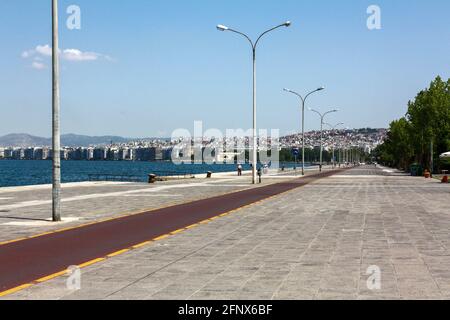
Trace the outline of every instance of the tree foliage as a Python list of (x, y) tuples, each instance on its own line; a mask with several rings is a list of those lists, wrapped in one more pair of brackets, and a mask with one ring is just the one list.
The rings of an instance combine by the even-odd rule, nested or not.
[[(403, 169), (407, 169), (413, 162), (420, 163), (423, 167), (431, 169), (431, 154), (433, 156), (435, 167), (432, 169), (439, 169), (443, 164), (439, 162), (439, 155), (450, 150), (450, 79), (445, 82), (438, 76), (430, 85), (430, 87), (418, 93), (415, 99), (408, 102), (408, 110), (405, 117), (391, 123), (389, 132), (385, 143), (376, 150), (376, 155), (382, 163)], [(433, 145), (433, 152), (430, 150)]]

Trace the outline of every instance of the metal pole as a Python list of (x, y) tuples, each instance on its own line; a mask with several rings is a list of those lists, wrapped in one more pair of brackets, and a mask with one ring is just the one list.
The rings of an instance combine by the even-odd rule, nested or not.
[(305, 174), (305, 99), (302, 99), (302, 176), (306, 175)]
[(268, 33), (281, 27), (289, 27), (291, 24), (290, 20), (286, 22), (263, 32), (254, 43), (249, 36), (241, 32), (227, 27), (222, 25), (218, 25), (217, 28), (220, 31), (229, 31), (240, 35), (244, 37), (248, 40), (251, 45), (253, 54), (253, 150), (252, 179), (252, 183), (255, 184), (257, 183), (257, 168), (256, 168), (258, 160), (257, 153), (258, 152), (257, 147), (258, 143), (257, 139), (257, 135), (256, 104), (256, 49), (257, 45), (262, 37)]
[(291, 93), (299, 97), (302, 102), (302, 107), (301, 105), (302, 111), (302, 173), (303, 177), (305, 174), (305, 106), (307, 98), (311, 95), (319, 91), (321, 91), (325, 89), (324, 87), (321, 87), (317, 89), (308, 93), (303, 99), (302, 95), (294, 91), (285, 88), (284, 91)]
[(258, 162), (257, 155), (257, 136), (256, 103), (256, 47), (253, 47), (253, 155), (252, 176), (252, 183), (256, 185), (257, 179), (257, 169), (256, 167)]
[[(335, 166), (335, 145), (334, 136), (332, 139), (332, 167), (334, 170)], [(334, 135), (334, 130), (332, 132)]]
[(433, 141), (431, 141), (430, 150), (430, 157), (431, 155), (430, 164), (430, 168), (431, 166), (430, 171), (431, 177), (433, 176), (434, 168), (434, 161), (433, 157), (434, 153), (434, 146)]
[(58, 0), (52, 0), (52, 145), (53, 155), (52, 159), (53, 165), (53, 176), (52, 199), (52, 218), (54, 222), (61, 221), (61, 168), (60, 145), (60, 99), (59, 76), (59, 54), (58, 31)]
[(321, 135), (320, 152), (320, 164), (319, 171), (322, 172), (323, 150), (323, 115), (321, 118)]

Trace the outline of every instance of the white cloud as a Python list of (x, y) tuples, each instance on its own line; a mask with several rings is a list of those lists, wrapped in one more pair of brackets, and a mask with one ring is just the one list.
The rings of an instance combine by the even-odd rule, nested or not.
[[(111, 57), (99, 53), (91, 52), (84, 52), (78, 49), (66, 49), (61, 51), (59, 51), (61, 59), (66, 61), (77, 62), (95, 61), (98, 60), (103, 59), (107, 61), (114, 61)], [(30, 50), (25, 51), (21, 54), (22, 58), (26, 59), (30, 58), (34, 58), (34, 60), (41, 59), (44, 57), (52, 57), (52, 46), (48, 45), (39, 45), (35, 48)]]
[(40, 70), (42, 70), (46, 68), (46, 65), (43, 63), (35, 61), (33, 61), (32, 65), (31, 65), (33, 69)]
[(52, 49), (49, 45), (39, 46), (39, 45), (34, 49), (36, 50), (34, 51), (43, 56), (51, 57), (52, 55)]
[(63, 51), (62, 57), (64, 60), (71, 61), (94, 61), (99, 59), (102, 55), (97, 53), (91, 52), (83, 52), (77, 49), (67, 49)]
[(22, 58), (29, 58), (31, 55), (30, 51), (25, 51), (21, 54)]

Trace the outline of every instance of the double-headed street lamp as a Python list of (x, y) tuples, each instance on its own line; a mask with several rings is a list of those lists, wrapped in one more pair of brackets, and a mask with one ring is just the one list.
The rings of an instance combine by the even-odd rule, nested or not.
[[(344, 125), (344, 123), (339, 123), (334, 126), (328, 123), (325, 123), (325, 125), (329, 126), (333, 132), (334, 134), (334, 132), (338, 126)], [(335, 154), (335, 144), (333, 140), (333, 149), (332, 153), (333, 161), (333, 168), (336, 167)]]
[(253, 185), (257, 183), (257, 164), (258, 160), (257, 153), (257, 133), (256, 110), (256, 49), (259, 42), (262, 37), (268, 33), (276, 29), (283, 27), (289, 27), (291, 24), (290, 20), (284, 23), (270, 29), (264, 32), (259, 36), (255, 42), (252, 41), (250, 37), (243, 33), (239, 31), (230, 28), (223, 25), (218, 25), (217, 28), (220, 31), (229, 31), (240, 35), (246, 38), (250, 43), (252, 48), (253, 56), (253, 150), (252, 181)]
[(284, 88), (284, 91), (291, 93), (297, 96), (301, 99), (302, 105), (302, 175), (305, 175), (305, 104), (308, 97), (312, 94), (325, 89), (324, 87), (321, 87), (309, 93), (303, 98), (303, 96), (296, 92), (286, 88)]
[(321, 133), (320, 152), (320, 164), (319, 168), (320, 172), (322, 172), (323, 156), (323, 131), (324, 119), (326, 116), (327, 115), (331, 113), (337, 112), (339, 111), (338, 109), (334, 109), (327, 112), (323, 114), (318, 111), (314, 109), (308, 108), (311, 111), (316, 113), (320, 116), (321, 120)]

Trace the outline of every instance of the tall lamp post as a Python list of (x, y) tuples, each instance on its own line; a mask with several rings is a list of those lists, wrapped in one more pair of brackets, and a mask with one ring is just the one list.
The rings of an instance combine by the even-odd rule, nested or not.
[(319, 168), (320, 172), (322, 172), (323, 156), (323, 130), (324, 120), (326, 116), (327, 115), (331, 113), (337, 112), (339, 111), (338, 109), (334, 109), (327, 112), (323, 114), (318, 111), (314, 109), (308, 108), (311, 111), (318, 114), (320, 116), (321, 120), (321, 134), (320, 153), (320, 164)]
[[(344, 125), (344, 123), (339, 123), (334, 126), (328, 123), (325, 123), (325, 125), (329, 126), (333, 132), (334, 134), (334, 132), (338, 126)], [(335, 144), (333, 140), (333, 151), (332, 155), (333, 159), (333, 167), (336, 167), (335, 154)]]
[(53, 157), (52, 155), (53, 170), (52, 203), (52, 220), (55, 222), (61, 221), (61, 167), (60, 144), (60, 99), (59, 76), (59, 53), (58, 30), (58, 0), (52, 0), (52, 149)]
[(303, 96), (296, 92), (286, 88), (284, 88), (284, 91), (291, 93), (299, 97), (302, 103), (302, 175), (305, 175), (305, 104), (308, 97), (312, 94), (325, 89), (324, 87), (321, 87), (309, 93), (303, 99)]
[(249, 42), (251, 44), (253, 56), (253, 150), (252, 181), (253, 185), (257, 183), (257, 167), (256, 169), (258, 159), (257, 156), (257, 133), (256, 110), (256, 49), (259, 42), (263, 36), (272, 31), (282, 27), (289, 27), (291, 24), (290, 20), (286, 22), (264, 32), (259, 36), (255, 42), (247, 35), (239, 31), (230, 28), (223, 25), (218, 25), (217, 28), (220, 31), (229, 31), (240, 35), (246, 38)]

